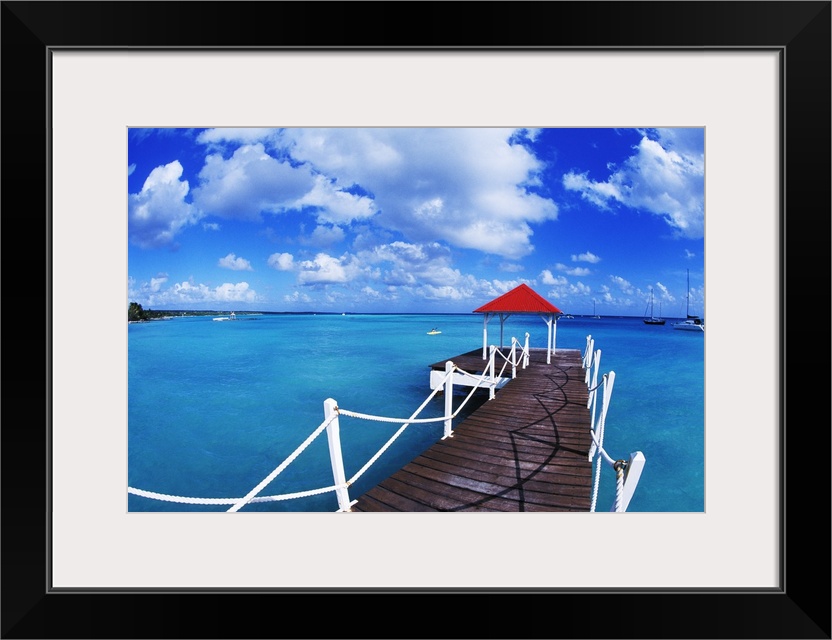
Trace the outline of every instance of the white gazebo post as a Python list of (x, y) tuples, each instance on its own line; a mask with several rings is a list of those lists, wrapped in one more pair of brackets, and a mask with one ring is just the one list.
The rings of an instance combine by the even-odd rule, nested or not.
[(550, 314), (545, 320), (547, 327), (547, 364), (551, 364), (551, 355), (553, 348), (553, 337), (552, 326), (553, 324), (552, 317)]
[(551, 357), (556, 351), (556, 324), (557, 318), (562, 312), (547, 300), (532, 290), (527, 284), (523, 283), (486, 304), (475, 309), (473, 313), (483, 313), (483, 347), (482, 356), (485, 361), (488, 357), (488, 350), (489, 344), (487, 332), (487, 324), (494, 315), (499, 316), (500, 322), (500, 334), (499, 349), (504, 349), (504, 325), (506, 320), (514, 314), (537, 314), (547, 323), (547, 363), (551, 363)]
[(500, 313), (500, 349), (502, 349), (504, 345), (504, 323), (506, 319), (511, 315), (509, 314)]
[(551, 317), (552, 321), (552, 354), (554, 355), (556, 351), (556, 342), (557, 320), (557, 316), (553, 313)]
[(555, 351), (555, 314), (551, 313), (547, 316), (540, 316), (546, 324), (546, 364), (552, 364), (552, 355)]
[(490, 314), (487, 311), (483, 316), (484, 320), (483, 331), (483, 360), (487, 360), (487, 326), (489, 319)]

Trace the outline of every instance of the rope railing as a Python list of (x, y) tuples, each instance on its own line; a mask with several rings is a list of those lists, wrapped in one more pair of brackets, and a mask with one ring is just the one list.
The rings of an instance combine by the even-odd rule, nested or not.
[[(288, 500), (335, 492), (338, 499), (339, 511), (348, 511), (353, 502), (349, 500), (348, 490), (381, 456), (400, 436), (410, 424), (428, 424), (443, 421), (445, 426), (443, 439), (452, 436), (452, 424), (478, 389), (487, 386), (493, 398), (496, 379), (494, 372), (494, 362), (496, 347), (492, 345), (489, 365), (481, 374), (473, 374), (460, 368), (450, 361), (446, 363), (445, 374), (433, 390), (409, 418), (396, 418), (352, 411), (339, 407), (334, 399), (329, 398), (324, 403), (325, 419), (289, 456), (244, 496), (233, 498), (212, 498), (192, 497), (158, 493), (128, 486), (128, 493), (145, 498), (182, 504), (205, 505), (232, 505), (228, 512), (237, 512), (247, 504)], [(298, 458), (323, 431), (327, 431), (333, 475), (336, 481), (333, 485), (298, 492), (261, 496), (261, 492)], [(341, 449), (339, 420), (341, 416), (386, 423), (401, 423), (400, 427), (356, 473), (347, 480), (344, 475)], [(454, 374), (475, 379), (475, 383), (455, 411), (452, 411), (453, 378)], [(442, 389), (445, 393), (445, 410), (442, 416), (427, 418), (417, 417)], [(509, 361), (515, 366), (520, 360), (513, 355), (500, 372), (500, 378)], [(528, 333), (527, 343), (520, 356), (528, 352)]]
[(322, 422), (307, 438), (302, 444), (298, 447), (258, 485), (242, 498), (199, 498), (162, 494), (138, 489), (128, 486), (128, 493), (162, 501), (189, 504), (216, 505), (231, 504), (230, 512), (235, 512), (245, 504), (249, 502), (262, 502), (284, 500), (321, 494), (338, 489), (338, 486), (328, 487), (287, 494), (259, 497), (255, 497), (260, 491), (284, 470), (333, 422), (334, 418), (330, 417)]
[[(407, 418), (397, 418), (354, 411), (339, 407), (335, 399), (329, 398), (324, 402), (324, 421), (286, 458), (244, 496), (235, 498), (207, 498), (172, 495), (128, 487), (128, 493), (145, 498), (176, 503), (200, 505), (231, 505), (227, 512), (236, 512), (248, 504), (289, 500), (335, 492), (340, 512), (348, 511), (355, 502), (349, 499), (349, 489), (383, 455), (411, 424), (429, 424), (442, 421), (445, 425), (443, 439), (453, 436), (452, 424), (479, 388), (488, 387), (490, 400), (494, 398), (495, 389), (507, 366), (512, 364), (512, 378), (516, 377), (516, 367), (522, 362), (523, 369), (527, 366), (530, 352), (527, 333), (524, 347), (517, 353), (518, 340), (512, 337), (512, 348), (508, 357), (492, 345), (488, 364), (482, 373), (476, 374), (461, 369), (450, 360), (446, 362), (445, 373), (419, 407)], [(636, 451), (626, 460), (612, 458), (604, 448), (605, 422), (615, 378), (615, 372), (604, 374), (598, 383), (598, 370), (601, 352), (594, 349), (594, 340), (587, 335), (587, 345), (583, 357), (583, 366), (586, 370), (585, 380), (588, 391), (588, 407), (591, 411), (590, 426), (592, 441), (588, 458), (596, 463), (590, 511), (595, 512), (601, 473), (601, 463), (605, 462), (616, 471), (617, 486), (612, 511), (625, 511), (635, 490), (644, 464), (644, 455)], [(287, 468), (325, 431), (327, 435), (334, 484), (304, 491), (271, 495), (258, 495)], [(340, 417), (387, 423), (399, 423), (400, 427), (350, 478), (346, 478), (340, 441)], [(474, 380), (470, 390), (455, 411), (452, 404), (455, 375)], [(443, 416), (423, 418), (418, 417), (440, 391), (444, 391), (445, 401)], [(495, 356), (498, 351), (505, 361), (499, 375), (495, 375)], [(599, 411), (598, 391), (602, 397)]]
[[(616, 472), (616, 486), (614, 502), (611, 511), (625, 512), (638, 484), (645, 461), (643, 453), (639, 451), (631, 453), (628, 460), (612, 458), (604, 448), (605, 425), (615, 379), (615, 371), (603, 374), (600, 384), (597, 379), (601, 353), (600, 349), (594, 351), (594, 340), (587, 335), (587, 346), (582, 363), (586, 371), (585, 379), (588, 389), (588, 406), (591, 410), (590, 421), (590, 430), (592, 441), (588, 455), (588, 461), (595, 461), (594, 477), (590, 511), (595, 513), (603, 461)], [(598, 412), (598, 393), (600, 389), (601, 395), (601, 406)]]
[[(162, 501), (185, 504), (204, 505), (233, 505), (243, 499), (239, 497), (231, 498), (204, 498), (170, 495), (128, 487), (128, 493), (142, 497)], [(323, 494), (337, 490), (341, 486), (333, 485), (327, 487), (299, 492), (265, 496), (258, 496), (250, 499), (248, 503), (261, 503), (287, 500)]]
[(530, 353), (529, 348), (529, 333), (525, 333), (525, 344), (521, 349), (519, 358), (516, 353), (517, 346), (521, 343), (514, 337), (512, 337), (512, 344), (509, 356), (504, 355), (500, 349), (496, 351), (505, 361), (498, 377), (501, 378), (508, 364), (512, 364), (512, 379), (516, 379), (516, 372), (517, 366), (522, 359), (522, 369), (528, 366)]

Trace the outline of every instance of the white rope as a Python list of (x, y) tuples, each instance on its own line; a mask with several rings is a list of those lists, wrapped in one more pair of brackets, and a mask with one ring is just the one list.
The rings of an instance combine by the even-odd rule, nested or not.
[(609, 455), (601, 445), (597, 436), (594, 432), (591, 432), (591, 435), (597, 447), (597, 451), (601, 454), (605, 461), (612, 465), (615, 463), (615, 460), (611, 457)]
[(512, 364), (516, 366), (517, 362), (513, 361), (509, 356), (510, 356), (510, 351), (508, 356), (502, 353), (503, 352), (499, 349), (495, 349), (496, 353), (498, 353), (506, 362), (506, 364)]
[[(347, 483), (351, 484), (360, 477), (404, 431), (412, 422), (416, 422), (414, 419), (427, 405), (437, 394), (443, 387), (438, 385), (433, 391), (413, 413), (410, 419), (402, 425), (402, 426), (379, 450)], [(453, 373), (455, 366), (446, 374), (445, 379)], [(344, 411), (336, 407), (336, 413), (343, 413)], [(440, 420), (446, 420), (443, 415)]]
[(479, 382), (471, 388), (471, 391), (467, 395), (455, 412), (452, 413), (451, 418), (455, 419), (473, 395), (476, 390), (480, 387), (480, 383), (484, 380), (481, 378)]
[(441, 416), (434, 418), (408, 419), (409, 418), (394, 418), (361, 413), (339, 408), (338, 413), (345, 416), (372, 421), (405, 424), (412, 424), (429, 423), (442, 421), (446, 420), (445, 416)]
[[(202, 498), (179, 496), (159, 493), (128, 487), (128, 493), (147, 498), (162, 501), (187, 504), (214, 505), (221, 505), (234, 504), (244, 499), (242, 498)], [(267, 496), (257, 496), (247, 502), (254, 503), (281, 501), (321, 494), (334, 491), (341, 488), (348, 487), (348, 482), (341, 485), (335, 485), (328, 487), (300, 492)]]
[(322, 422), (316, 430), (288, 457), (256, 486), (242, 499), (236, 503), (228, 512), (236, 512), (255, 496), (287, 467), (291, 464), (298, 455), (307, 448), (316, 437), (322, 433), (337, 416), (336, 412), (330, 418)]
[(474, 374), (466, 371), (462, 369), (456, 369), (460, 375), (466, 376), (472, 378), (482, 380), (488, 379), (489, 376), (486, 375), (486, 373), (478, 374)]
[(592, 498), (591, 503), (590, 512), (595, 512), (596, 510), (597, 497), (600, 483), (601, 462), (601, 458), (599, 455), (596, 459), (595, 481), (594, 485)]
[[(452, 376), (454, 372), (457, 368), (455, 364), (450, 371), (446, 372), (442, 379), (438, 382), (438, 386), (443, 386), (446, 381)], [(438, 387), (437, 387), (431, 395), (432, 397), (438, 391)]]
[[(524, 347), (520, 347), (520, 357), (516, 361), (512, 359), (508, 356), (502, 353), (503, 352), (499, 349), (494, 350), (506, 361), (502, 368), (498, 377), (501, 377), (507, 365), (510, 364), (515, 367), (518, 367), (524, 356), (529, 355), (527, 349)], [(521, 343), (517, 342), (518, 346)]]
[(409, 419), (390, 418), (355, 412), (336, 407), (336, 413), (352, 417), (376, 421), (411, 424), (409, 423), (429, 423), (444, 420), (444, 416), (437, 418), (414, 419), (424, 408), (438, 393), (444, 386), (444, 381), (452, 374), (456, 367), (453, 367), (442, 379), (443, 385), (437, 385), (416, 411), (412, 415)]
[[(428, 424), (456, 418), (469, 401), (477, 389), (483, 384), (494, 385), (494, 378), (485, 372), (479, 375), (472, 374), (454, 365), (415, 412), (407, 419), (387, 417), (361, 413), (335, 407), (335, 412), (326, 420), (288, 457), (243, 498), (199, 498), (164, 494), (128, 487), (128, 493), (147, 498), (177, 503), (208, 505), (233, 505), (229, 512), (236, 512), (247, 503), (280, 501), (318, 495), (348, 487), (364, 474), (406, 429), (411, 424)], [(256, 495), (293, 462), (339, 415), (380, 422), (398, 423), (402, 425), (351, 479), (342, 484), (299, 492), (267, 496)], [(432, 418), (416, 418), (444, 386), (444, 382), (455, 373), (476, 379), (476, 383), (452, 415)], [(602, 459), (616, 469), (617, 483), (615, 511), (623, 511), (621, 504), (624, 479), (624, 461), (616, 461), (603, 449), (603, 422), (598, 434), (591, 428), (590, 433), (596, 448), (596, 470), (590, 512), (595, 512), (600, 482), (601, 463)], [(497, 350), (506, 362), (500, 371), (500, 378), (509, 362), (514, 366), (529, 355), (529, 349), (522, 348), (517, 363)], [(587, 382), (590, 375), (593, 342), (588, 335), (584, 362), (590, 366), (587, 370)], [(601, 382), (588, 389), (591, 401), (599, 388), (608, 380), (605, 374)]]
[(218, 498), (196, 498), (162, 494), (128, 487), (128, 493), (143, 497), (157, 500), (177, 503), (209, 505), (210, 504), (234, 504), (239, 498), (234, 499)]
[[(426, 423), (444, 421), (445, 417), (418, 420), (414, 419), (404, 420), (385, 418), (352, 412), (336, 407), (336, 413), (317, 428), (289, 457), (246, 496), (241, 498), (204, 498), (166, 494), (128, 487), (128, 493), (147, 498), (162, 501), (184, 504), (209, 505), (240, 505), (232, 511), (238, 510), (243, 504), (281, 501), (322, 494), (350, 486), (395, 440), (408, 424), (416, 422)], [(342, 484), (299, 492), (266, 496), (255, 496), (258, 492), (282, 472), (304, 450), (308, 447), (311, 443), (339, 414), (360, 418), (390, 422), (405, 422), (403, 426), (362, 469), (353, 479)], [(438, 386), (413, 415), (417, 415), (438, 392), (442, 388)], [(444, 376), (443, 382), (452, 374), (453, 370)], [(452, 417), (461, 410), (461, 406)]]
[(591, 435), (597, 447), (595, 478), (592, 498), (591, 502), (590, 511), (595, 513), (601, 474), (601, 465), (602, 459), (609, 464), (609, 466), (616, 470), (617, 481), (615, 501), (614, 503), (615, 511), (623, 511), (620, 506), (620, 502), (623, 494), (623, 469), (625, 465), (624, 460), (616, 460), (612, 458), (600, 444), (598, 438), (595, 433), (591, 432)]
[(317, 489), (285, 494), (253, 498), (250, 502), (269, 501), (281, 501), (324, 494), (324, 493), (333, 492), (339, 489), (348, 487), (349, 483), (345, 482), (345, 483)]
[(451, 417), (455, 417), (477, 389), (483, 386), (485, 382), (490, 386), (494, 383), (488, 382), (490, 377), (484, 372), (478, 375), (470, 373), (464, 370), (456, 368), (460, 374), (477, 380), (477, 383), (472, 388), (465, 401)]
[(374, 456), (369, 459), (361, 469), (347, 481), (347, 484), (354, 484), (357, 479), (359, 479), (392, 444), (404, 431), (410, 423), (406, 423), (399, 428), (396, 432), (379, 450)]
[[(433, 418), (425, 418), (417, 419), (413, 417), (407, 418), (394, 418), (357, 412), (337, 407), (337, 411), (340, 415), (373, 421), (392, 423), (400, 423), (406, 426), (410, 424), (424, 424), (445, 421), (449, 416), (441, 416)], [(451, 414), (450, 418), (456, 418), (474, 393), (488, 377), (484, 374), (476, 375), (468, 372), (455, 366), (450, 373), (458, 372), (462, 375), (477, 379), (478, 383), (474, 386), (460, 405), (455, 412)], [(427, 404), (442, 388), (438, 384), (434, 391), (413, 415), (418, 415)]]
[(624, 461), (620, 460), (615, 464), (616, 474), (616, 493), (614, 505), (616, 512), (622, 512), (624, 511), (621, 505), (621, 499), (623, 494), (624, 484)]

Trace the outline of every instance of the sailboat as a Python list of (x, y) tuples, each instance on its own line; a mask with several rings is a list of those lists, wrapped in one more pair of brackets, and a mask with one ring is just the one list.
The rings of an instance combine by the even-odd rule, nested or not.
[(649, 309), (649, 316), (646, 315), (643, 320), (644, 323), (650, 325), (663, 325), (667, 322), (663, 318), (654, 316), (654, 306), (653, 289), (651, 286), (650, 291), (650, 297), (647, 309)]
[(674, 329), (699, 332), (704, 332), (704, 324), (701, 318), (696, 315), (691, 315), (689, 311), (690, 301), (689, 268), (687, 271), (687, 283), (686, 306), (686, 319), (681, 322), (674, 323)]
[(600, 316), (596, 314), (596, 309), (595, 304), (596, 306), (596, 302), (593, 298), (593, 314), (592, 318), (595, 319), (600, 319)]

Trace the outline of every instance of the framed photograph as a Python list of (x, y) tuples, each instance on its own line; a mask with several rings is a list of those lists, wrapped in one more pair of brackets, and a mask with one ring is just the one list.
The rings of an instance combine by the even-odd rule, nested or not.
[[(3, 638), (128, 637), (437, 637), (830, 638), (829, 519), (816, 517), (829, 507), (829, 429), (796, 417), (796, 407), (828, 396), (817, 382), (815, 336), (788, 344), (787, 316), (807, 275), (830, 291), (830, 2), (672, 2), (409, 3), (240, 3), (2, 2), (6, 362), (4, 368), (2, 626)], [(553, 514), (455, 514), (447, 524), (426, 514), (302, 514), (130, 511), (127, 501), (127, 338), (124, 315), (128, 292), (128, 131), (261, 127), (322, 128), (698, 128), (705, 139), (705, 260), (708, 329), (705, 345), (705, 509), (679, 513)], [(500, 609), (440, 622), (423, 603), (463, 604), (500, 604)], [(368, 629), (352, 620), (358, 603), (370, 614), (407, 620), (405, 631)], [(302, 610), (327, 612), (289, 625), (285, 612)], [(397, 30), (368, 28), (385, 15), (396, 16)], [(228, 254), (226, 267), (244, 269), (243, 257)], [(788, 364), (796, 386), (786, 404)], [(285, 252), (274, 261), (289, 270)]]

